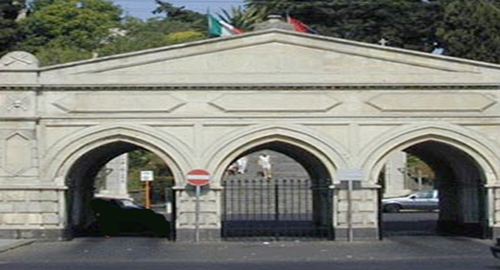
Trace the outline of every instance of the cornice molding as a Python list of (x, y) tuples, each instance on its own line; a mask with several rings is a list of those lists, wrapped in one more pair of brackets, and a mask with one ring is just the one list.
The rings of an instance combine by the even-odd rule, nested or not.
[(134, 91), (138, 90), (159, 91), (192, 91), (215, 90), (233, 91), (244, 90), (306, 90), (316, 91), (319, 90), (416, 90), (468, 90), (472, 89), (479, 90), (495, 90), (500, 89), (500, 81), (499, 84), (242, 84), (192, 85), (187, 84), (171, 85), (35, 85), (0, 85), (0, 91), (100, 91), (104, 90), (111, 91)]

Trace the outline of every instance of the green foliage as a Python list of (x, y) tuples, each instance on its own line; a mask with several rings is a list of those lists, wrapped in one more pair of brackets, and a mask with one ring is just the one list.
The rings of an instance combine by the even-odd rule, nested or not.
[(128, 153), (129, 161), (128, 187), (129, 191), (137, 191), (143, 189), (144, 183), (140, 181), (140, 172), (146, 170), (154, 171), (154, 179), (152, 186), (153, 202), (158, 201), (165, 201), (165, 189), (174, 186), (174, 180), (170, 170), (163, 160), (154, 154), (144, 149), (140, 149)]
[(131, 17), (121, 18), (122, 11), (119, 7), (114, 5), (108, 0), (36, 0), (31, 3), (32, 14), (20, 23), (24, 38), (17, 49), (33, 53), (39, 58), (42, 65), (51, 65), (71, 61), (90, 59), (93, 55), (104, 56), (164, 46), (177, 43), (203, 39), (206, 28), (205, 17), (198, 13), (175, 7), (169, 3), (161, 5), (158, 12), (165, 12), (169, 15), (164, 19), (151, 19), (146, 22)]
[(123, 24), (123, 29), (128, 33), (124, 36), (119, 36), (111, 37), (106, 44), (97, 50), (99, 56), (106, 56), (115, 54), (135, 51), (158, 47), (179, 43), (187, 42), (206, 38), (204, 32), (196, 30), (192, 25), (173, 20), (166, 20), (152, 19), (146, 22), (143, 22), (130, 18)]
[(118, 27), (120, 24), (121, 9), (110, 2), (102, 0), (87, 0), (83, 1), (75, 0), (37, 0), (32, 4), (35, 8), (33, 14), (21, 22), (21, 26), (25, 37), (20, 47), (25, 50), (36, 53), (47, 48), (71, 48), (88, 51), (96, 50), (110, 34), (110, 29)]
[(288, 0), (277, 0), (265, 2), (256, 0), (246, 0), (247, 6), (253, 8), (267, 8), (269, 13), (292, 16), (304, 22), (323, 35), (331, 36), (371, 43), (376, 43), (383, 38), (390, 41), (389, 45), (403, 48), (421, 50), (429, 50), (429, 46), (435, 39), (435, 32), (440, 13), (440, 5), (435, 2), (423, 2), (419, 0), (364, 0), (310, 1)]
[(419, 177), (418, 176), (417, 172), (420, 171), (421, 175), (425, 177), (426, 179), (430, 180), (434, 180), (435, 178), (435, 174), (433, 170), (427, 163), (416, 156), (411, 154), (407, 154), (407, 167), (409, 171), (413, 178)]
[(19, 32), (17, 24), (16, 19), (22, 7), (22, 4), (15, 4), (13, 0), (0, 0), (0, 56), (7, 52), (14, 46), (17, 41), (19, 36)]
[(445, 7), (444, 18), (437, 33), (440, 38), (447, 49), (449, 55), (483, 61), (500, 63), (500, 4), (493, 1), (485, 0), (477, 0), (473, 1), (463, 0), (456, 0), (451, 2)]
[[(343, 0), (321, 1), (287, 0), (245, 0), (245, 8), (234, 8), (229, 11), (223, 11), (219, 17), (237, 27), (247, 31), (252, 30), (254, 24), (261, 22), (270, 14), (290, 15), (304, 22), (323, 35), (377, 44), (382, 38), (388, 41), (389, 46), (429, 52), (433, 49), (433, 44), (438, 43), (442, 45), (448, 55), (496, 63), (500, 63), (500, 11), (500, 2), (491, 0)], [(107, 0), (34, 0), (31, 5), (32, 14), (20, 23), (23, 39), (16, 48), (11, 48), (17, 37), (16, 23), (11, 19), (16, 17), (19, 8), (12, 6), (12, 0), (0, 0), (0, 53), (8, 49), (26, 50), (35, 54), (41, 59), (42, 65), (46, 65), (89, 58), (95, 53), (102, 56), (146, 49), (206, 38), (207, 23), (204, 15), (181, 7), (177, 7), (166, 1), (156, 0), (158, 7), (154, 12), (166, 17), (151, 19), (145, 22), (132, 18), (120, 19), (121, 9)], [(114, 35), (112, 29), (119, 29), (122, 34)]]
[(32, 1), (29, 5), (31, 11), (36, 12), (42, 9), (55, 3), (58, 0), (34, 0), (36, 1)]
[(37, 57), (42, 65), (52, 65), (61, 63), (70, 62), (88, 59), (92, 57), (92, 53), (88, 51), (81, 49), (73, 47), (65, 47), (49, 46), (41, 50), (37, 53)]
[(195, 41), (203, 39), (207, 37), (202, 33), (195, 31), (183, 31), (179, 32), (175, 32), (167, 35), (166, 37), (169, 43), (173, 44), (185, 42)]
[(184, 6), (180, 7), (175, 7), (170, 3), (158, 0), (155, 0), (157, 4), (157, 8), (152, 13), (159, 14), (164, 14), (167, 20), (177, 21), (193, 25), (199, 24), (200, 22), (205, 21), (205, 16), (199, 13), (190, 10), (186, 10)]
[(265, 6), (261, 7), (257, 6), (251, 6), (246, 8), (238, 7), (233, 7), (230, 12), (226, 10), (222, 10), (223, 14), (218, 16), (223, 20), (227, 22), (236, 27), (245, 31), (251, 31), (255, 24), (263, 22), (267, 17), (270, 13)]

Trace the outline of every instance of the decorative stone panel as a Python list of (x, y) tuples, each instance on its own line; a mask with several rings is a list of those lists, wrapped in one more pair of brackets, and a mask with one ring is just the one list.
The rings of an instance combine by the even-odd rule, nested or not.
[(473, 93), (461, 93), (458, 95), (454, 92), (444, 92), (429, 93), (390, 93), (377, 95), (366, 103), (384, 112), (408, 112), (427, 111), (431, 112), (438, 111), (463, 112), (481, 112), (497, 103), (496, 101), (483, 94)]
[(304, 94), (292, 93), (286, 94), (286, 99), (282, 93), (239, 93), (237, 94), (226, 94), (210, 102), (210, 104), (226, 112), (295, 112), (299, 113), (304, 112), (325, 112), (340, 104), (340, 102), (334, 98), (328, 95), (319, 93)]
[(33, 55), (27, 52), (21, 51), (15, 51), (7, 54), (0, 58), (0, 70), (26, 70), (35, 69), (39, 67), (39, 60)]
[(68, 95), (54, 102), (53, 105), (62, 110), (68, 113), (126, 113), (149, 112), (171, 112), (185, 104), (186, 103), (168, 94), (162, 93), (143, 93), (129, 93), (125, 94), (121, 93), (94, 93), (90, 95), (86, 93)]
[(6, 137), (5, 148), (5, 170), (6, 170), (14, 174), (17, 174), (24, 170), (28, 169), (32, 167), (32, 151), (31, 140), (27, 137), (20, 133), (16, 133), (7, 138)]
[(0, 116), (11, 117), (32, 117), (36, 114), (36, 109), (35, 92), (26, 90), (22, 91), (2, 91), (0, 86)]

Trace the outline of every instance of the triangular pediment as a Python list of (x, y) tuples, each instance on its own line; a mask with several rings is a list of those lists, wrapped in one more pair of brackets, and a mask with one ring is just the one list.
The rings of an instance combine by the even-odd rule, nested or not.
[(41, 74), (42, 83), (53, 84), (143, 84), (147, 85), (170, 84), (307, 84), (384, 84), (402, 83), (406, 84), (423, 83), (447, 84), (460, 82), (465, 83), (487, 83), (496, 81), (500, 72), (499, 66), (490, 64), (393, 48), (314, 35), (309, 35), (279, 30), (256, 32), (227, 38), (213, 39), (96, 59), (44, 68)]

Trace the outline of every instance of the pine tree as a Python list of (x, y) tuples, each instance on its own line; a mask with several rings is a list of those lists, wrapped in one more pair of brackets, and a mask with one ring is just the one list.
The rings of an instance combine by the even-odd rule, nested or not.
[(465, 0), (456, 0), (452, 1), (448, 1), (444, 13), (444, 17), (437, 32), (437, 34), (445, 47), (448, 55), (495, 63), (500, 63), (500, 4), (494, 1), (486, 0), (477, 0), (473, 1)]
[(258, 0), (246, 0), (247, 7), (259, 7), (268, 9), (270, 13), (285, 15), (288, 14), (302, 21), (324, 35), (371, 43), (378, 43), (382, 38), (388, 40), (391, 46), (417, 50), (428, 51), (435, 40), (435, 32), (442, 13), (442, 8), (439, 2), (433, 1), (409, 0), (346, 0), (324, 1), (276, 0), (266, 2)]
[(17, 41), (19, 37), (19, 31), (18, 26), (16, 22), (18, 15), (23, 6), (20, 1), (8, 0), (0, 0), (0, 56), (11, 50)]

